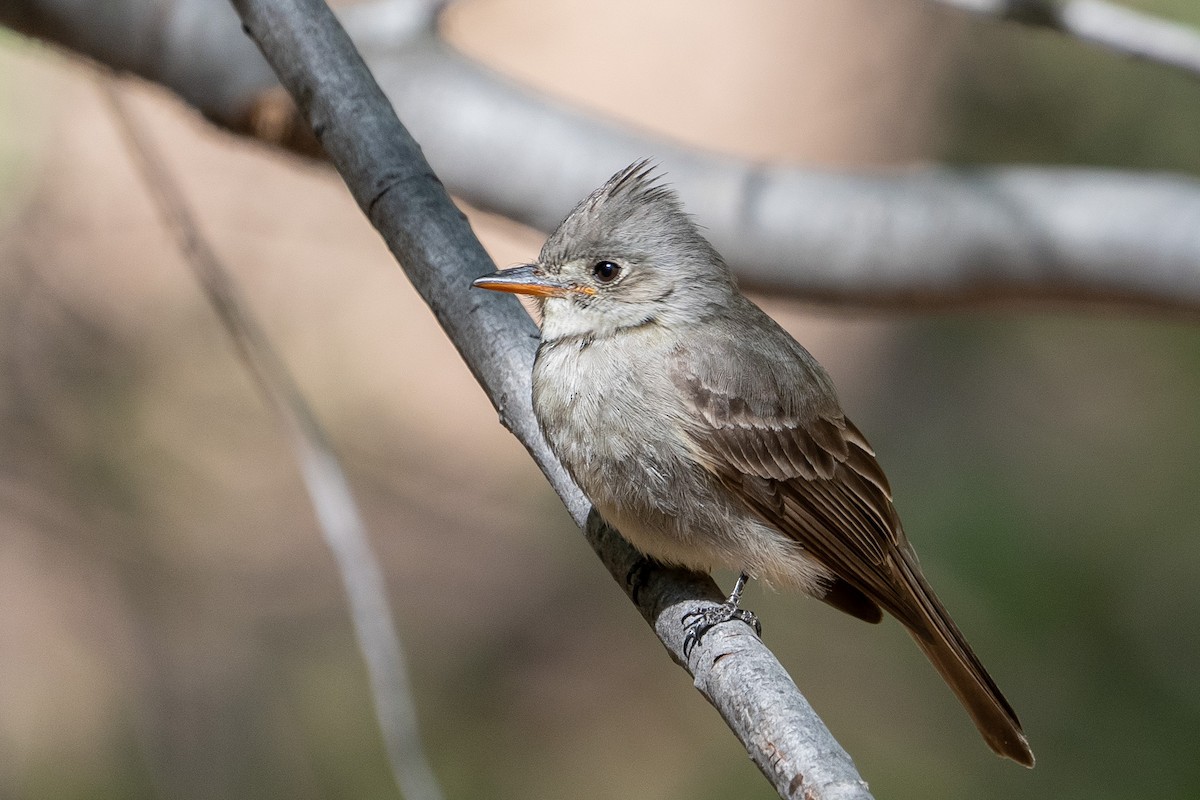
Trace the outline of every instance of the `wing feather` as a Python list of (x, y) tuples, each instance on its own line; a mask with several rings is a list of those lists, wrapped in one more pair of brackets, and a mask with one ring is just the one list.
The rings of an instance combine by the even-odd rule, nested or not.
[(703, 463), (735, 498), (773, 527), (797, 541), (814, 558), (837, 576), (907, 624), (919, 625), (917, 605), (896, 571), (897, 549), (904, 546), (900, 523), (891, 501), (890, 488), (864, 436), (832, 403), (813, 414), (788, 413), (784, 406), (756, 410), (708, 383), (692, 369), (680, 369), (674, 376), (696, 424), (686, 431)]
[[(890, 487), (866, 438), (840, 411), (829, 379), (808, 353), (746, 301), (732, 353), (727, 337), (718, 343), (695, 339), (680, 347), (668, 369), (684, 405), (677, 419), (696, 457), (733, 498), (766, 523), (792, 539), (835, 577), (822, 598), (832, 605), (869, 622), (879, 622), (881, 608), (903, 623), (969, 712), (987, 742), (997, 752), (1032, 767), (1034, 760), (1018, 719), (921, 574), (892, 503)], [(728, 369), (731, 356), (739, 361), (736, 371)], [(783, 360), (792, 366), (785, 371), (777, 367)]]

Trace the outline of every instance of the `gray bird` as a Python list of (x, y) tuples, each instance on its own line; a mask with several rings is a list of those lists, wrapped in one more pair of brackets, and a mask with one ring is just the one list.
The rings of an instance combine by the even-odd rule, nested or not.
[(535, 414), (551, 448), (603, 517), (642, 553), (660, 561), (704, 572), (721, 566), (741, 574), (724, 612), (694, 620), (696, 639), (720, 620), (745, 616), (736, 606), (747, 575), (775, 587), (797, 589), (867, 622), (880, 622), (884, 609), (900, 621), (962, 702), (991, 749), (1029, 767), (1035, 760), (1016, 715), (926, 581), (893, 504), (890, 487), (865, 437), (843, 414), (829, 376), (809, 353), (739, 290), (724, 260), (704, 238), (671, 189), (659, 183), (647, 161), (628, 166), (579, 204), (545, 243), (537, 262), (479, 278), (474, 286), (536, 297), (543, 319), (532, 384)]

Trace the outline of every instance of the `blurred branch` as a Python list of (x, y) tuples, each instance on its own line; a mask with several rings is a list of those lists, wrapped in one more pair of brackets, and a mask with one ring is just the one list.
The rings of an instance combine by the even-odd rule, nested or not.
[(300, 389), (240, 294), (230, 274), (198, 228), (183, 196), (112, 79), (104, 79), (101, 86), (130, 152), (165, 222), (177, 237), (179, 247), (269, 405), (287, 430), (325, 541), (335, 557), (348, 599), (354, 631), (369, 673), (374, 706), (396, 783), (406, 800), (441, 800), (443, 795), (422, 749), (415, 705), (411, 695), (405, 659), (388, 602), (383, 573), (369, 543), (367, 532), (347, 481), (328, 438)]
[[(908, 310), (1021, 300), (1196, 312), (1200, 299), (1200, 180), (1173, 175), (1065, 168), (914, 169), (902, 172), (857, 175), (761, 165), (690, 149), (595, 117), (508, 81), (451, 49), (436, 33), (437, 3), (430, 0), (382, 0), (344, 9), (343, 17), (387, 94), (450, 189), (475, 205), (546, 230), (618, 167), (652, 154), (747, 286), (846, 305), (894, 306)], [(281, 97), (277, 82), (223, 0), (114, 0), (83, 6), (75, 0), (8, 0), (0, 5), (0, 22), (166, 85), (220, 124), (308, 153), (315, 147), (307, 125)]]
[(684, 612), (722, 599), (710, 578), (662, 568), (641, 559), (618, 535), (594, 519), (588, 523), (589, 504), (545, 445), (532, 411), (530, 376), (538, 332), (515, 299), (470, 290), (471, 281), (495, 267), (393, 110), (340, 25), (321, 0), (233, 0), (247, 28), (293, 96), (359, 204), (430, 307), (499, 412), (501, 420), (527, 448), (603, 560), (659, 634), (672, 656), (694, 674), (697, 686), (713, 701), (758, 765), (784, 798), (865, 798), (869, 796), (850, 759), (803, 699), (766, 646), (743, 625), (727, 625), (683, 657)]
[(1125, 56), (1178, 69), (1200, 78), (1200, 32), (1181, 24), (1168, 21), (1128, 8), (1101, 0), (931, 0), (938, 3), (978, 15), (1056, 31)]

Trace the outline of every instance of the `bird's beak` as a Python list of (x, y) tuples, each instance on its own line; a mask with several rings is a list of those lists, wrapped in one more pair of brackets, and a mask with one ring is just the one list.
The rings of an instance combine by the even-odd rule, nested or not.
[(582, 292), (591, 287), (576, 287), (564, 284), (557, 277), (545, 274), (534, 264), (527, 264), (514, 268), (495, 272), (477, 279), (471, 284), (475, 287), (504, 292), (529, 295), (537, 297), (563, 297), (575, 292)]

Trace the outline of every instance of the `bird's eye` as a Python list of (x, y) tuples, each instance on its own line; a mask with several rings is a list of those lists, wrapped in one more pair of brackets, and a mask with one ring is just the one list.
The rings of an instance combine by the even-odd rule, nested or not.
[(598, 281), (604, 283), (608, 283), (614, 280), (620, 273), (621, 267), (616, 263), (609, 261), (599, 261), (593, 267), (592, 272)]

